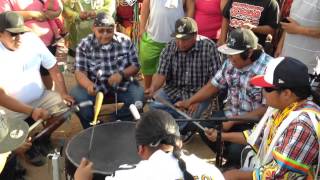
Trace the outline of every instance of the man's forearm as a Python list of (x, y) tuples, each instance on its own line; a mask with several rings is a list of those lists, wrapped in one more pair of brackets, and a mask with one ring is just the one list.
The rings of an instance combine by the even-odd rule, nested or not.
[(247, 144), (247, 142), (242, 132), (222, 132), (221, 137), (222, 141), (224, 141), (240, 144)]
[[(234, 118), (245, 119), (259, 119), (263, 116), (267, 109), (267, 106), (264, 105), (250, 112), (248, 112), (242, 115), (236, 116), (234, 116)], [(243, 121), (236, 121), (235, 124), (242, 124), (247, 123), (249, 122)]]
[(0, 89), (0, 105), (6, 108), (11, 110), (11, 111), (23, 113), (29, 115), (31, 115), (33, 110), (33, 107), (23, 103), (12, 97), (7, 95), (4, 91), (5, 90)]
[(54, 82), (58, 92), (62, 95), (64, 95), (68, 94), (67, 91), (64, 80), (62, 73), (59, 70), (57, 64), (55, 64), (52, 68), (48, 70), (52, 79)]
[(320, 38), (320, 27), (315, 28), (313, 27), (306, 27), (300, 26), (299, 30), (299, 34), (301, 34), (307, 36), (316, 38)]
[(192, 96), (189, 100), (190, 105), (193, 104), (202, 102), (206, 100), (216, 94), (219, 90), (218, 88), (211, 84), (210, 80), (205, 86), (200, 89), (197, 93)]
[(80, 86), (86, 89), (94, 84), (87, 76), (87, 74), (78, 70), (76, 70), (75, 73), (75, 78)]
[(154, 91), (156, 91), (162, 87), (166, 80), (166, 77), (163, 75), (159, 74), (155, 74), (152, 79), (152, 82), (151, 87), (152, 87)]
[(274, 30), (271, 26), (267, 25), (262, 25), (264, 26), (258, 26), (254, 28), (250, 29), (255, 33), (264, 34), (266, 35), (271, 34), (273, 36), (275, 32), (275, 28)]
[(133, 65), (130, 66), (125, 69), (124, 68), (123, 74), (124, 72), (124, 77), (122, 78), (127, 78), (133, 76), (134, 76), (138, 73), (139, 69), (139, 68)]

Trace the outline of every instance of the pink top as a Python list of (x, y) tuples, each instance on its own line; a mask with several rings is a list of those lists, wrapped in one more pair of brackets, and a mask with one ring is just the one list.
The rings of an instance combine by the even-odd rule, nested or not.
[(222, 14), (220, 8), (220, 0), (196, 0), (195, 7), (195, 19), (198, 25), (199, 34), (207, 37), (211, 39), (219, 39), (220, 35), (222, 20)]
[[(38, 0), (0, 0), (0, 12), (9, 11), (43, 11), (44, 7), (42, 3)], [(52, 41), (54, 36), (53, 32), (50, 27), (50, 25), (48, 21), (44, 21), (42, 22), (34, 20), (27, 20), (29, 21), (25, 21), (25, 25), (32, 29), (42, 40), (46, 45), (46, 47), (50, 45)], [(44, 0), (45, 3), (46, 0)]]

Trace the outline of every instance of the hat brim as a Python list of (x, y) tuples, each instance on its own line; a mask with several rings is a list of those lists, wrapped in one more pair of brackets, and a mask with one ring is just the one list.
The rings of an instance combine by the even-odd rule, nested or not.
[(225, 45), (222, 45), (218, 47), (218, 51), (224, 54), (228, 55), (232, 55), (239, 54), (245, 51), (246, 50), (239, 50), (233, 49), (227, 46), (227, 44), (223, 44)]
[(196, 33), (183, 34), (173, 33), (172, 32), (171, 37), (173, 37), (177, 39), (188, 39), (192, 38), (195, 34)]
[(264, 87), (273, 87), (275, 86), (271, 84), (266, 81), (265, 82), (264, 75), (258, 75), (250, 79), (250, 84), (255, 85), (253, 86)]
[(28, 131), (29, 127), (28, 125), (25, 121), (21, 120), (12, 119), (8, 119), (7, 121), (7, 125), (9, 130), (7, 135), (0, 143), (0, 153), (3, 153), (8, 152), (14, 150), (23, 144), (28, 135)]
[(22, 33), (31, 31), (31, 29), (25, 26), (21, 26), (23, 27), (13, 28), (7, 28), (6, 31), (8, 31), (12, 33)]

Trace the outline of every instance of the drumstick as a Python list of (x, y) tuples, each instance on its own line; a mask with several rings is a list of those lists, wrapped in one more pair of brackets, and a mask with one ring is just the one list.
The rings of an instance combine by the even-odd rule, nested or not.
[(96, 98), (94, 110), (94, 116), (93, 121), (89, 124), (91, 125), (95, 125), (100, 122), (97, 122), (97, 119), (100, 112), (104, 97), (104, 94), (102, 92), (98, 92), (96, 96)]
[[(174, 110), (181, 115), (187, 119), (192, 119), (191, 117), (182, 111), (177, 108), (169, 102), (166, 100), (158, 96), (154, 96), (154, 99), (160, 102), (165, 105)], [(202, 130), (205, 131), (205, 129), (202, 125), (201, 126), (199, 122), (192, 121), (193, 125), (194, 124)]]
[(42, 119), (40, 119), (38, 120), (29, 127), (28, 133), (29, 133), (36, 127), (41, 124), (44, 120)]

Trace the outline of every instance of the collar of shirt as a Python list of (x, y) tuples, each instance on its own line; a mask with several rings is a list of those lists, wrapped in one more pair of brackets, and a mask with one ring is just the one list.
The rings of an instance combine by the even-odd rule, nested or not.
[[(200, 41), (201, 43), (200, 39), (199, 35), (198, 35), (194, 46), (189, 50), (186, 52), (189, 53), (195, 51), (199, 51), (200, 49)], [(174, 44), (174, 48), (175, 52), (179, 52), (178, 48), (175, 42)]]
[(237, 69), (237, 68), (235, 69), (241, 73), (244, 73), (250, 71), (251, 71), (255, 74), (259, 74), (260, 73), (259, 70), (261, 68), (257, 68), (262, 65), (260, 64), (263, 62), (259, 62), (265, 59), (266, 54), (264, 53), (262, 53), (258, 59), (257, 59), (251, 64), (241, 69)]

